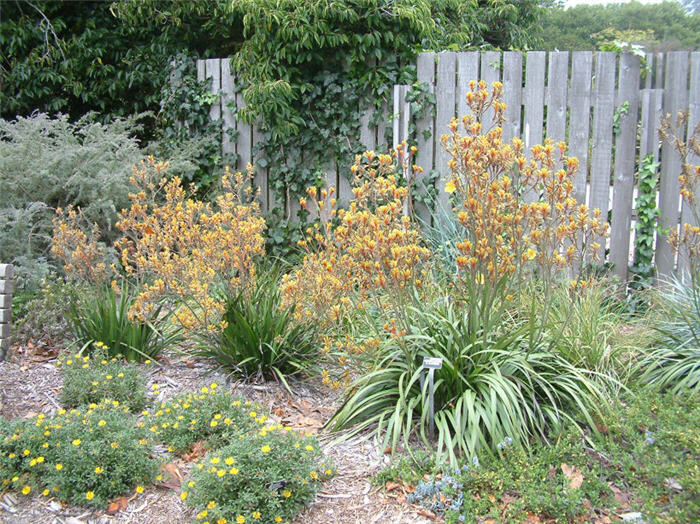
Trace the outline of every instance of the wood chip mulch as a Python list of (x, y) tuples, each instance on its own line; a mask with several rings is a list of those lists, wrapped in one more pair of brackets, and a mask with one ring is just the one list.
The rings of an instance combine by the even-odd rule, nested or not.
[[(171, 352), (161, 360), (161, 366), (154, 366), (148, 373), (148, 388), (155, 382), (159, 387), (158, 402), (184, 391), (192, 391), (215, 382), (221, 387), (269, 408), (274, 418), (295, 429), (317, 434), (325, 455), (331, 458), (338, 471), (334, 477), (324, 483), (312, 504), (294, 520), (294, 524), (311, 523), (360, 523), (365, 524), (388, 523), (420, 523), (433, 522), (418, 513), (418, 509), (385, 496), (383, 490), (371, 484), (371, 479), (390, 459), (372, 438), (367, 436), (350, 438), (338, 443), (336, 435), (329, 435), (322, 429), (340, 402), (339, 396), (318, 383), (299, 382), (290, 384), (293, 394), (277, 383), (249, 384), (234, 380), (213, 368), (209, 361)], [(0, 522), (16, 524), (108, 524), (115, 523), (152, 524), (176, 524), (193, 522), (195, 511), (180, 501), (178, 486), (148, 487), (145, 492), (122, 501), (126, 507), (112, 515), (64, 505), (54, 499), (21, 495), (13, 492), (0, 493)], [(62, 378), (55, 366), (55, 353), (33, 351), (25, 348), (14, 348), (8, 361), (0, 362), (0, 415), (8, 419), (34, 416), (40, 413), (51, 415), (60, 407), (58, 401)], [(189, 464), (179, 459), (174, 461), (186, 479)]]

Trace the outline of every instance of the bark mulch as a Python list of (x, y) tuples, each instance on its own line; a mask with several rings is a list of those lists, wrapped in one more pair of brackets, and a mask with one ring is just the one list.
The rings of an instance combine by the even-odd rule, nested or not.
[[(234, 380), (213, 369), (210, 362), (170, 352), (161, 361), (162, 366), (152, 368), (148, 377), (149, 390), (152, 383), (159, 384), (159, 400), (165, 400), (183, 391), (192, 391), (214, 382), (236, 394), (268, 407), (275, 418), (294, 429), (317, 434), (325, 455), (333, 459), (338, 472), (333, 478), (325, 482), (311, 505), (294, 520), (294, 524), (311, 523), (419, 523), (431, 521), (417, 513), (417, 508), (397, 502), (371, 483), (371, 479), (389, 460), (376, 441), (370, 437), (348, 439), (338, 444), (337, 436), (325, 433), (323, 428), (341, 399), (318, 383), (291, 383), (292, 394), (277, 383), (248, 384)], [(121, 523), (156, 524), (161, 523), (176, 524), (194, 522), (195, 511), (181, 502), (177, 486), (165, 487), (150, 487), (142, 494), (121, 501), (125, 507), (112, 515), (64, 505), (53, 499), (26, 497), (13, 492), (0, 493), (0, 523), (94, 524)], [(56, 352), (36, 351), (26, 347), (14, 349), (8, 361), (0, 362), (0, 415), (6, 418), (31, 417), (42, 412), (48, 416), (60, 408), (58, 401), (62, 378), (54, 365)], [(189, 464), (178, 458), (173, 462), (186, 479)]]

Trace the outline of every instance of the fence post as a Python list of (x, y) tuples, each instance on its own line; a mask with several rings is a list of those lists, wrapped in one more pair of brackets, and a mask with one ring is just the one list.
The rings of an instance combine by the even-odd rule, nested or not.
[(12, 286), (13, 266), (8, 264), (0, 264), (0, 361), (4, 360), (9, 350), (10, 334), (11, 310)]

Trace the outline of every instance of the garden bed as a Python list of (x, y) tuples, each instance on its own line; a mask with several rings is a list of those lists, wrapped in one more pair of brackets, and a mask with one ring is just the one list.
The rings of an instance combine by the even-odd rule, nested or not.
[[(420, 509), (396, 502), (371, 483), (371, 479), (389, 460), (374, 440), (354, 438), (334, 445), (322, 428), (334, 410), (339, 396), (319, 383), (292, 383), (293, 395), (277, 383), (249, 384), (238, 381), (230, 382), (225, 375), (212, 369), (211, 363), (204, 359), (195, 359), (169, 352), (164, 356), (163, 367), (153, 367), (148, 374), (148, 385), (159, 383), (158, 401), (166, 400), (184, 391), (198, 390), (214, 381), (234, 393), (269, 408), (272, 418), (296, 430), (318, 434), (325, 456), (332, 460), (338, 471), (331, 479), (325, 482), (313, 503), (295, 522), (375, 523), (380, 522), (429, 522), (418, 513)], [(179, 496), (179, 485), (168, 487), (149, 487), (141, 494), (133, 493), (125, 508), (113, 514), (64, 505), (54, 499), (37, 496), (26, 497), (14, 491), (0, 495), (0, 522), (14, 523), (59, 523), (74, 524), (135, 523), (146, 524), (168, 522), (172, 524), (187, 523), (194, 521), (196, 511), (182, 502)], [(43, 353), (30, 351), (0, 363), (0, 415), (8, 419), (31, 417), (43, 412), (47, 417), (59, 408), (58, 395), (61, 385), (61, 376), (55, 365), (56, 359)], [(185, 478), (191, 465), (179, 458), (172, 461)]]

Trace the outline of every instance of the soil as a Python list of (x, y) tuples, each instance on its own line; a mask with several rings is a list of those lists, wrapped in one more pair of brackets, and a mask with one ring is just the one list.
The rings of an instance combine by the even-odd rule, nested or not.
[[(323, 427), (340, 401), (339, 396), (316, 382), (290, 382), (291, 393), (279, 384), (272, 382), (253, 384), (237, 381), (213, 369), (209, 361), (171, 352), (160, 361), (161, 366), (152, 368), (148, 375), (148, 389), (154, 382), (159, 384), (159, 402), (184, 391), (196, 390), (213, 382), (239, 395), (268, 407), (273, 416), (291, 428), (317, 434), (324, 454), (332, 459), (339, 473), (324, 483), (312, 504), (294, 520), (294, 524), (309, 523), (423, 523), (432, 521), (419, 513), (420, 509), (404, 503), (400, 493), (388, 493), (371, 483), (371, 478), (390, 460), (371, 435), (350, 438), (338, 443), (337, 434), (328, 435)], [(56, 500), (39, 497), (25, 497), (13, 492), (0, 493), (0, 523), (96, 524), (117, 523), (152, 524), (162, 523), (175, 524), (193, 522), (195, 511), (180, 501), (178, 488), (174, 487), (149, 487), (142, 494), (129, 497), (127, 507), (113, 515), (65, 505)], [(8, 360), (0, 363), (0, 415), (6, 418), (31, 417), (43, 412), (48, 416), (60, 408), (58, 401), (62, 378), (55, 366), (56, 351), (35, 351), (31, 346), (14, 347)], [(186, 479), (189, 464), (179, 459), (174, 461)]]

